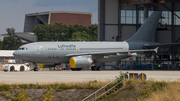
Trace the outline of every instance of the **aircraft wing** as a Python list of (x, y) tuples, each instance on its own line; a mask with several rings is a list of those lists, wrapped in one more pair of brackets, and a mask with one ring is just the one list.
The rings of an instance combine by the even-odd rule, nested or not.
[(141, 52), (150, 51), (155, 51), (157, 53), (159, 47), (158, 47), (154, 49), (150, 49), (138, 50), (128, 50), (120, 51), (116, 51), (102, 52), (96, 52), (82, 53), (68, 54), (66, 55), (67, 57), (72, 56), (76, 56), (89, 55), (102, 55), (103, 54), (108, 55), (120, 53), (124, 54), (127, 53), (136, 53), (137, 51), (137, 53)]

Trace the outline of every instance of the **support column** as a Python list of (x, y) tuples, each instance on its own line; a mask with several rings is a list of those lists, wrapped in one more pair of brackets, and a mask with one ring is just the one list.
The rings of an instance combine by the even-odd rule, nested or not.
[(136, 57), (136, 64), (139, 64), (139, 57)]
[(38, 22), (38, 12), (37, 15), (35, 17), (34, 30), (35, 28), (38, 23), (37, 20)]
[(174, 19), (174, 9), (175, 3), (173, 1), (171, 4), (171, 12), (172, 16), (171, 21), (172, 22), (171, 29), (172, 29), (171, 32), (171, 41), (172, 43), (175, 42), (175, 32)]
[(98, 0), (98, 41), (105, 41), (105, 0)]
[[(154, 7), (154, 11), (157, 11), (157, 5), (156, 4), (152, 7)], [(154, 41), (157, 42), (157, 34), (155, 34)]]
[(138, 30), (140, 26), (139, 21), (139, 10), (138, 6), (140, 5), (136, 5), (136, 32)]
[(144, 23), (148, 17), (148, 5), (144, 5)]
[(157, 5), (156, 4), (152, 7), (154, 7), (154, 11), (157, 11)]
[[(98, 41), (105, 41), (105, 0), (98, 0)], [(101, 66), (102, 70), (106, 69), (105, 68), (105, 64), (103, 63), (98, 64)]]
[(121, 41), (121, 5), (120, 0), (119, 0), (118, 9), (118, 14), (119, 12), (118, 17), (118, 41)]
[[(171, 4), (171, 12), (172, 16), (171, 21), (172, 25), (171, 26), (171, 41), (172, 43), (175, 42), (175, 32), (174, 19), (174, 9), (175, 3), (173, 1)], [(174, 59), (175, 58), (174, 54), (174, 50), (173, 47), (171, 51), (172, 58), (173, 61)], [(174, 61), (173, 62), (172, 60), (172, 64), (174, 64)]]

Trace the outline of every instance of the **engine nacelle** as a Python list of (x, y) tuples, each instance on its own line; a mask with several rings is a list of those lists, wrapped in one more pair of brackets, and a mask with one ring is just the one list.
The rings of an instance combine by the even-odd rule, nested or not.
[(93, 62), (94, 61), (90, 58), (80, 56), (78, 57), (71, 57), (69, 63), (72, 69), (73, 68), (80, 68), (85, 67), (92, 64)]

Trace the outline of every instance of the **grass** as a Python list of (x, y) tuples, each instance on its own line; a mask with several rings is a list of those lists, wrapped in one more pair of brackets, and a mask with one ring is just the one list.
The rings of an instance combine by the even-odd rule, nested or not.
[(48, 88), (45, 95), (43, 95), (43, 101), (55, 101), (55, 98), (51, 87), (48, 87)]
[[(39, 90), (43, 89), (45, 91), (35, 99), (40, 99), (45, 101), (62, 100), (70, 100), (71, 97), (74, 100), (81, 100), (81, 98), (85, 98), (88, 94), (90, 94), (105, 85), (111, 81), (102, 82), (95, 80), (93, 81), (85, 82), (81, 82), (61, 83), (57, 83), (29, 84), (0, 84), (0, 97), (2, 97), (7, 100), (9, 99), (13, 101), (18, 101), (16, 100), (23, 101), (30, 101), (33, 99), (29, 99), (29, 96), (27, 92), (28, 89), (34, 89), (37, 95), (36, 90), (41, 89)], [(149, 80), (145, 81), (135, 80), (127, 80), (124, 86), (115, 92), (105, 96), (105, 98), (100, 100), (101, 101), (179, 101), (180, 99), (180, 82), (173, 82), (157, 81)], [(79, 95), (75, 94), (79, 91)], [(85, 94), (86, 90), (87, 91), (89, 92)], [(72, 94), (70, 93), (68, 92), (72, 92)], [(33, 95), (34, 94), (30, 95), (33, 96)], [(114, 85), (109, 85), (112, 86)]]
[[(148, 97), (143, 100), (146, 101), (180, 101), (180, 95), (179, 97), (180, 93), (180, 82), (167, 82), (169, 83), (165, 84), (167, 86), (163, 86), (164, 84), (165, 83), (161, 84), (158, 84), (158, 87), (156, 87), (161, 89), (156, 89), (155, 85), (154, 87), (156, 91), (155, 91), (150, 94), (149, 95)], [(164, 87), (161, 87), (162, 86)]]
[(149, 80), (145, 81), (135, 80), (130, 80), (126, 81), (124, 86), (117, 91), (111, 94), (106, 96), (106, 98), (101, 101), (180, 101), (180, 82), (171, 82), (157, 81)]
[[(0, 97), (2, 97), (7, 100), (18, 101), (28, 101), (28, 98), (30, 95), (28, 96), (26, 93), (28, 89), (31, 89), (35, 91), (33, 93), (36, 93), (36, 90), (47, 90), (44, 92), (40, 92), (43, 94), (40, 94), (41, 96), (35, 98), (40, 99), (46, 101), (55, 101), (55, 95), (59, 96), (60, 95), (65, 93), (69, 93), (68, 92), (68, 90), (70, 90), (69, 92), (74, 92), (70, 89), (82, 90), (83, 89), (84, 90), (88, 89), (89, 93), (89, 94), (100, 88), (109, 82), (111, 81), (102, 82), (95, 80), (94, 81), (84, 82), (80, 82), (62, 83), (53, 83), (31, 84), (0, 84)], [(81, 94), (82, 91), (79, 94), (79, 96), (83, 96), (79, 99), (81, 99), (88, 95), (83, 95), (84, 93)], [(62, 98), (63, 100), (64, 98), (64, 94)], [(73, 97), (76, 96), (71, 94)], [(61, 100), (60, 97), (59, 100)], [(66, 91), (67, 91), (67, 92), (63, 92)], [(34, 94), (30, 94), (32, 95)], [(59, 95), (57, 95), (58, 93)], [(69, 99), (68, 97), (67, 99)], [(77, 99), (76, 97), (75, 99)]]
[(94, 81), (84, 82), (79, 82), (63, 83), (47, 83), (37, 84), (39, 83), (35, 84), (0, 84), (0, 91), (9, 91), (11, 89), (45, 89), (49, 87), (53, 88), (54, 89), (60, 89), (64, 90), (71, 89), (97, 89), (103, 86), (109, 82), (111, 81), (102, 82), (95, 80)]

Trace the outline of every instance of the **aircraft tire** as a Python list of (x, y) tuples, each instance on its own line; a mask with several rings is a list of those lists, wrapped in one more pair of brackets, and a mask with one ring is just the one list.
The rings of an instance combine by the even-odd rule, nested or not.
[(34, 68), (34, 71), (38, 71), (38, 68)]
[(94, 71), (97, 71), (98, 69), (98, 67), (94, 66)]
[(95, 66), (92, 66), (91, 69), (93, 72), (95, 70)]
[(72, 71), (76, 71), (76, 69), (75, 68), (71, 68)]
[(101, 66), (98, 66), (97, 70), (100, 71), (101, 71)]

